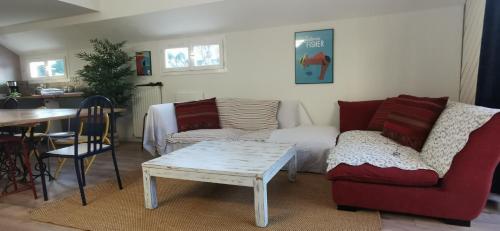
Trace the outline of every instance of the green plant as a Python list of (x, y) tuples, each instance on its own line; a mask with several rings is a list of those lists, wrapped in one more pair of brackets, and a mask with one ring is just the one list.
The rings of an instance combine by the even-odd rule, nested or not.
[(75, 55), (88, 63), (82, 69), (77, 71), (77, 73), (88, 86), (84, 91), (85, 96), (100, 95), (107, 97), (120, 107), (126, 107), (132, 96), (133, 84), (130, 77), (132, 76), (134, 72), (131, 68), (130, 62), (132, 59), (122, 48), (124, 47), (125, 41), (114, 43), (106, 39), (91, 39), (90, 42), (94, 52), (87, 52), (83, 51)]
[(18, 92), (14, 91), (14, 92), (9, 93), (8, 97), (14, 98), (18, 98), (22, 96), (22, 94)]

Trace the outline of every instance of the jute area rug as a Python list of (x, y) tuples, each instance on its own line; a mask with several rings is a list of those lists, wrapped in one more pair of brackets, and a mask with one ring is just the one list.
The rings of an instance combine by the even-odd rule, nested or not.
[(381, 230), (380, 213), (371, 211), (346, 212), (337, 210), (332, 200), (328, 181), (322, 175), (310, 174), (299, 174), (295, 183), (288, 182), (285, 172), (280, 172), (268, 185), (269, 225), (265, 228), (259, 228), (255, 226), (255, 220), (253, 198), (253, 188), (157, 178), (159, 208), (152, 210), (144, 209), (142, 177), (139, 173), (133, 174), (124, 179), (124, 189), (120, 191), (114, 181), (109, 181), (86, 189), (89, 204), (83, 208), (78, 193), (64, 199), (48, 203), (41, 207), (33, 210), (30, 215), (33, 220), (86, 230), (146, 230), (150, 231), (163, 230)]

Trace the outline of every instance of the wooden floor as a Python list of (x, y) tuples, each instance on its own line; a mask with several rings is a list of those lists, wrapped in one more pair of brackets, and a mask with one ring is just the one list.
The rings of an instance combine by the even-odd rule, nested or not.
[[(387, 213), (382, 214), (384, 230), (500, 230), (500, 212), (490, 204), (477, 219), (473, 221), (471, 228), (458, 227), (444, 224), (437, 220), (428, 218)], [(39, 222), (31, 221), (28, 214), (31, 209), (44, 204), (43, 199), (34, 200), (30, 191), (26, 191), (20, 193), (0, 198), (0, 230), (76, 230), (68, 228)], [(151, 159), (151, 155), (140, 150), (140, 144), (134, 143), (122, 143), (118, 149), (117, 156), (122, 176), (129, 172), (140, 170), (140, 164), (146, 160)], [(73, 192), (78, 188), (73, 165), (68, 161), (58, 180), (50, 182), (48, 185), (49, 199), (53, 200), (64, 197)], [(91, 170), (87, 176), (87, 183), (89, 187), (103, 181), (114, 177), (114, 172), (109, 153), (99, 156)], [(38, 182), (37, 187), (41, 197), (41, 186)], [(324, 203), (331, 203), (328, 199)]]

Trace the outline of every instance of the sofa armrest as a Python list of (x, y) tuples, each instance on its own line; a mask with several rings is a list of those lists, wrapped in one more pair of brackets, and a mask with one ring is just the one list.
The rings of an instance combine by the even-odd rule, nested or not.
[(339, 107), (339, 115), (340, 127), (339, 125), (340, 132), (344, 132), (352, 130), (366, 130), (371, 119), (374, 114), (383, 101), (384, 100), (374, 100), (372, 101), (360, 101), (354, 102), (342, 101), (338, 101)]
[(158, 155), (164, 153), (166, 149), (166, 139), (169, 134), (177, 133), (178, 131), (175, 113), (175, 109), (173, 103), (169, 103), (165, 104), (161, 104), (155, 105), (150, 106), (146, 119), (144, 129), (143, 146), (145, 150), (149, 152), (153, 155)]
[(496, 168), (500, 162), (500, 145), (498, 133), (500, 130), (500, 113), (498, 113), (484, 125), (470, 134), (468, 142), (465, 146), (454, 158), (451, 167), (444, 177), (443, 182), (443, 189), (451, 191), (464, 196), (469, 200), (477, 199), (483, 204), (486, 200), (490, 191), (494, 173)]

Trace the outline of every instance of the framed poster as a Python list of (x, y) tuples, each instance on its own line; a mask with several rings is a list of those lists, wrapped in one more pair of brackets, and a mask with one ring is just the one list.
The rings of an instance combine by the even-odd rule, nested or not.
[(300, 32), (295, 32), (295, 84), (311, 84), (332, 83), (334, 82), (333, 69), (333, 49), (334, 29), (326, 29), (324, 30), (320, 30)]
[(151, 56), (151, 52), (149, 51), (142, 51), (140, 52), (136, 52), (135, 59), (136, 57), (136, 71), (138, 76), (151, 76), (152, 74)]

